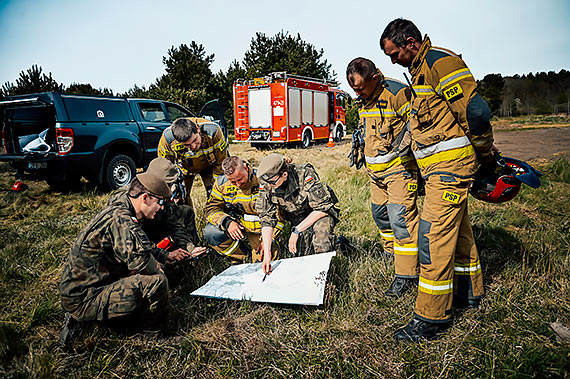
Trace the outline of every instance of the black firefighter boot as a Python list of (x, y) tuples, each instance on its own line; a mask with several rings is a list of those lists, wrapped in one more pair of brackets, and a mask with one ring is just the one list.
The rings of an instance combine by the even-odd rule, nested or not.
[(59, 345), (63, 348), (70, 346), (74, 338), (79, 334), (82, 329), (82, 322), (78, 321), (73, 318), (71, 314), (66, 312), (64, 320), (64, 325), (61, 331), (59, 341)]
[(418, 318), (414, 317), (406, 326), (396, 331), (394, 335), (394, 339), (406, 342), (416, 342), (421, 339), (430, 340), (437, 338), (439, 334), (446, 330), (449, 326), (449, 323), (433, 323), (422, 320)]
[(405, 292), (412, 288), (416, 287), (418, 283), (418, 278), (409, 278), (395, 277), (389, 288), (384, 295), (388, 297), (392, 297), (397, 298), (401, 297)]

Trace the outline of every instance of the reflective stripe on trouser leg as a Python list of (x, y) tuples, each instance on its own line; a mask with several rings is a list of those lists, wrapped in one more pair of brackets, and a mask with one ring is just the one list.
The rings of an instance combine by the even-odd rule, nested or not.
[(209, 223), (207, 223), (203, 231), (203, 235), (206, 242), (221, 255), (229, 256), (233, 261), (243, 262), (247, 256), (247, 252), (242, 251), (239, 241), (234, 240), (228, 237), (226, 233), (219, 228)]
[[(426, 194), (421, 219), (421, 223), (430, 227), (421, 228), (426, 235), (419, 237), (419, 244), (420, 274), (415, 312), (418, 317), (433, 322), (446, 322), (450, 320), (453, 295), (454, 260), (461, 234), (466, 232), (460, 227), (467, 208), (467, 198), (470, 181), (445, 182), (440, 180), (439, 176), (433, 175), (426, 180)], [(422, 246), (427, 242), (428, 246)]]
[(375, 181), (371, 179), (370, 181), (371, 203), (371, 208), (372, 216), (377, 226), (384, 245), (383, 247), (386, 252), (393, 254), (394, 252), (393, 248), (394, 236), (391, 227), (387, 209), (388, 196), (387, 187), (385, 182)]
[(473, 234), (468, 216), (468, 211), (466, 208), (461, 224), (461, 229), (455, 256), (454, 277), (454, 297), (464, 300), (480, 298), (484, 292), (481, 266)]
[(416, 278), (419, 274), (419, 268), (417, 240), (419, 216), (418, 210), (416, 205), (417, 195), (417, 174), (413, 172), (407, 172), (405, 177), (403, 174), (396, 174), (386, 178), (388, 190), (388, 199), (387, 210), (390, 223), (394, 238), (393, 245), (395, 264), (395, 276), (407, 278)]

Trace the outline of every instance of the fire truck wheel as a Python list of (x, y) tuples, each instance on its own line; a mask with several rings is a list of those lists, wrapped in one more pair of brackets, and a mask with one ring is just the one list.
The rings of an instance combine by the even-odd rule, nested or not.
[(302, 140), (301, 143), (303, 148), (307, 148), (310, 146), (311, 142), (311, 134), (308, 129), (303, 134)]
[(336, 134), (334, 139), (336, 143), (337, 142), (341, 141), (341, 140), (343, 136), (343, 131), (342, 126), (338, 126), (336, 130)]

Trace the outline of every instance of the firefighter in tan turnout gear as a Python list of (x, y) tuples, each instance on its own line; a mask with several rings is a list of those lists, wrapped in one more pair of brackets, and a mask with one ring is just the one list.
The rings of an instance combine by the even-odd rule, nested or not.
[(227, 145), (223, 132), (217, 124), (202, 118), (179, 118), (174, 121), (171, 126), (165, 129), (160, 139), (157, 151), (159, 157), (167, 158), (181, 169), (186, 187), (188, 204), (192, 206), (191, 195), (191, 190), (195, 176), (199, 173), (209, 197), (215, 179), (223, 173), (221, 166), (223, 160), (228, 156)]
[[(204, 239), (220, 254), (230, 257), (233, 263), (242, 263), (247, 260), (254, 262), (259, 262), (263, 254), (263, 246), (261, 242), (261, 227), (258, 215), (255, 209), (255, 203), (259, 194), (259, 180), (254, 169), (246, 162), (236, 156), (232, 156), (225, 159), (222, 164), (224, 175), (219, 176), (214, 184), (211, 195), (205, 207), (205, 216), (207, 223), (203, 232)], [(275, 228), (274, 237), (283, 229), (283, 223), (278, 221)], [(277, 248), (274, 244), (272, 248), (272, 259), (277, 259)]]
[(477, 93), (475, 79), (461, 57), (448, 50), (434, 47), (427, 36), (423, 37), (412, 21), (397, 19), (388, 24), (380, 39), (380, 46), (393, 62), (408, 68), (412, 77), (413, 97), (410, 119), (413, 153), (425, 183), (426, 196), (419, 224), (418, 249), (420, 264), (418, 295), (413, 319), (395, 334), (396, 339), (411, 341), (434, 338), (450, 324), (452, 307), (478, 307), (484, 292), (481, 267), (468, 215), (467, 204), (468, 191), (480, 162), (483, 167), (491, 166), (493, 141), (489, 107)]
[(398, 81), (384, 77), (371, 60), (364, 58), (356, 58), (349, 63), (346, 74), (348, 82), (358, 96), (360, 128), (364, 129), (365, 141), (364, 149), (366, 168), (370, 178), (371, 202), (372, 216), (380, 231), (385, 251), (395, 254), (395, 278), (390, 287), (385, 293), (386, 296), (399, 297), (407, 290), (414, 287), (418, 280), (419, 270), (417, 240), (419, 213), (416, 206), (418, 182), (418, 169), (409, 147), (409, 129), (407, 123), (410, 107), (411, 93), (410, 88)]

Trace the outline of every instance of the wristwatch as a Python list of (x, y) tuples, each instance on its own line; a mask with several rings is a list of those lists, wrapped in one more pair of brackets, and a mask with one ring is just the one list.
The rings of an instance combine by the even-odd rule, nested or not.
[(299, 235), (301, 235), (302, 232), (297, 229), (297, 227), (294, 227), (292, 231), (292, 233)]

